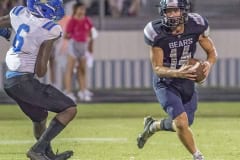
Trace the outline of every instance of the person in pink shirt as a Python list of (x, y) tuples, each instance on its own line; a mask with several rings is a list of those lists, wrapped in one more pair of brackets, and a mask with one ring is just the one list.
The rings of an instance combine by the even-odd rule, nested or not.
[(80, 100), (85, 101), (91, 101), (91, 99), (92, 93), (87, 89), (86, 84), (86, 53), (88, 52), (93, 53), (93, 40), (91, 32), (93, 25), (90, 19), (90, 18), (85, 15), (86, 11), (86, 6), (82, 3), (76, 3), (73, 7), (73, 13), (71, 18), (68, 23), (66, 28), (65, 37), (66, 39), (70, 39), (69, 44), (69, 51), (67, 67), (65, 77), (65, 91), (72, 99), (76, 100), (72, 92), (72, 77), (75, 66), (77, 65), (78, 83), (79, 81), (80, 90), (78, 93)]

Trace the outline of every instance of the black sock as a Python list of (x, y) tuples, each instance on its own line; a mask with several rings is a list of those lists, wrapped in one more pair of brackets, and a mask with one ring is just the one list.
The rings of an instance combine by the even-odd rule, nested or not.
[(54, 139), (65, 127), (65, 125), (64, 125), (55, 118), (54, 118), (49, 125), (49, 126), (44, 132), (38, 141), (32, 148), (35, 152), (45, 153), (46, 148), (48, 147), (52, 139)]
[(174, 128), (173, 130), (172, 122), (173, 122), (171, 118), (166, 118), (162, 120), (161, 119), (160, 126), (161, 131), (162, 130), (175, 132)]

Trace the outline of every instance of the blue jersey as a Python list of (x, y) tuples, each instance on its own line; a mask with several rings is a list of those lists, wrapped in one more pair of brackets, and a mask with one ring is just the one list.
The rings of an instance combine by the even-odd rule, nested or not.
[[(164, 52), (163, 65), (170, 68), (174, 69), (178, 69), (187, 62), (189, 58), (193, 58), (195, 54), (196, 50), (196, 46), (200, 35), (208, 36), (209, 30), (208, 22), (205, 18), (200, 15), (196, 13), (189, 13), (188, 16), (189, 18), (187, 22), (184, 26), (184, 33), (179, 35), (172, 35), (163, 24), (162, 19), (156, 20), (148, 23), (145, 28), (144, 31), (145, 42), (149, 45), (153, 47), (157, 47), (162, 48), (163, 52)], [(187, 96), (188, 98), (193, 94), (194, 90), (194, 82), (186, 79), (175, 78), (171, 78), (157, 77), (159, 80), (158, 84), (163, 86), (167, 86), (172, 87), (178, 90), (183, 97)]]
[(9, 40), (11, 35), (11, 29), (7, 28), (0, 28), (0, 36), (4, 37), (5, 39)]

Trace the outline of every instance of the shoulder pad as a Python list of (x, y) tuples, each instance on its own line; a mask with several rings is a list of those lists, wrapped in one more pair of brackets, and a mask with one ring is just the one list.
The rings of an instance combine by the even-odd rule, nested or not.
[(207, 25), (206, 22), (206, 20), (200, 15), (196, 13), (189, 13), (188, 16), (193, 19), (193, 20), (196, 24), (204, 26)]
[(18, 16), (21, 11), (26, 7), (23, 6), (18, 6), (14, 7), (11, 11), (10, 14), (12, 14), (16, 16)]
[(41, 27), (49, 31), (55, 26), (58, 24), (54, 23), (56, 22), (50, 21), (46, 23)]

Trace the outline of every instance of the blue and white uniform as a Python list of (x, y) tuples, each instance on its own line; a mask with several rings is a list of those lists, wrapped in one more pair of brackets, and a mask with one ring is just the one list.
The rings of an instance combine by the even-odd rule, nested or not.
[[(62, 35), (62, 28), (52, 20), (48, 18), (43, 18), (33, 15), (27, 7), (17, 6), (11, 10), (10, 14), (11, 24), (16, 33), (11, 46), (6, 56), (6, 62), (8, 70), (6, 73), (6, 79), (4, 83), (4, 89), (8, 96), (9, 96), (17, 102), (23, 112), (34, 122), (40, 122), (46, 119), (48, 115), (48, 111), (59, 113), (63, 111), (72, 106), (76, 106), (75, 102), (74, 102), (60, 91), (53, 86), (42, 83), (34, 77), (35, 67), (40, 47), (43, 42), (49, 40), (57, 38)], [(48, 54), (52, 54), (50, 50)]]
[(39, 50), (41, 45), (44, 41), (54, 39), (62, 35), (62, 30), (61, 26), (57, 24), (53, 21), (49, 19), (45, 18), (40, 18), (35, 16), (31, 14), (27, 7), (21, 6), (17, 6), (11, 10), (10, 15), (11, 23), (12, 27), (16, 33), (12, 45), (7, 53), (6, 58), (6, 63), (8, 68), (8, 72), (7, 72), (5, 77), (10, 78), (17, 75), (27, 73), (34, 73), (35, 65)]

